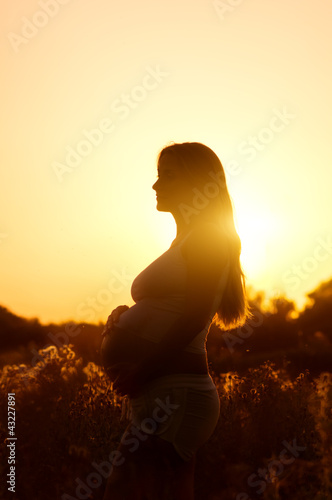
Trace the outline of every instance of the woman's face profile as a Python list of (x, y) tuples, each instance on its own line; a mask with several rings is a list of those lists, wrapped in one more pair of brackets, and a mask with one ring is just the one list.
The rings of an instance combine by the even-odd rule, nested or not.
[(157, 210), (169, 212), (178, 211), (180, 203), (192, 204), (194, 194), (191, 186), (188, 180), (188, 176), (184, 170), (179, 166), (172, 154), (165, 153), (160, 159), (157, 168), (158, 174), (158, 178), (152, 187), (156, 192), (157, 202)]

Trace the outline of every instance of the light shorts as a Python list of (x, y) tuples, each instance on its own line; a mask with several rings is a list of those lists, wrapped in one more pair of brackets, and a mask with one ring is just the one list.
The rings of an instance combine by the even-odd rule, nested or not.
[(175, 449), (184, 461), (188, 461), (192, 458), (199, 447), (207, 441), (212, 434), (218, 421), (220, 409), (220, 402), (217, 390), (209, 374), (173, 374), (158, 378), (145, 385), (143, 389), (137, 397), (128, 400), (129, 406), (128, 416), (134, 426), (146, 433), (156, 435), (172, 443)]

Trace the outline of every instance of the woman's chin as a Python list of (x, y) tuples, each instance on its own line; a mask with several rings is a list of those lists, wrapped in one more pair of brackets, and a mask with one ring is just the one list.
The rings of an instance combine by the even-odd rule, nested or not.
[(157, 204), (156, 207), (158, 211), (162, 211), (169, 212), (170, 210), (168, 206), (167, 208), (167, 204), (160, 200), (157, 200)]

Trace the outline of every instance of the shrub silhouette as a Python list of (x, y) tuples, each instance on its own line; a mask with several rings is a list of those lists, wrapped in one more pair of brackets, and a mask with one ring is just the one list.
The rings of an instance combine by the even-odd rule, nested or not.
[[(292, 381), (285, 370), (277, 369), (273, 363), (267, 362), (258, 367), (250, 369), (242, 376), (235, 372), (223, 373), (211, 373), (220, 395), (221, 409), (218, 425), (210, 439), (198, 452), (195, 482), (197, 499), (235, 498), (240, 493), (247, 492), (249, 498), (318, 500), (329, 497), (332, 491), (329, 480), (331, 469), (332, 425), (330, 412), (332, 400), (332, 374), (324, 373), (314, 379), (307, 370)], [(33, 367), (26, 365), (6, 365), (0, 372), (1, 423), (0, 438), (3, 443), (7, 436), (7, 391), (16, 393), (17, 471), (18, 499), (60, 499), (66, 494), (74, 498), (78, 477), (83, 483), (91, 472), (96, 472), (92, 465), (106, 460), (110, 452), (115, 449), (128, 422), (120, 419), (122, 398), (113, 393), (102, 368), (92, 362), (84, 363), (74, 350), (73, 344), (60, 348), (53, 346), (38, 351), (42, 359)], [(269, 469), (272, 460), (277, 460), (285, 441), (291, 443), (295, 440), (299, 446), (305, 447), (291, 465), (284, 465), (284, 471), (276, 477)], [(266, 490), (257, 497), (256, 489), (248, 484), (248, 477), (264, 467), (271, 474), (266, 477)], [(102, 498), (107, 479), (101, 478), (101, 485), (93, 489), (90, 498), (97, 500)], [(2, 446), (1, 475), (6, 476), (6, 448)], [(4, 498), (6, 485), (3, 480), (0, 495)], [(310, 474), (310, 485), (306, 481), (305, 474)]]

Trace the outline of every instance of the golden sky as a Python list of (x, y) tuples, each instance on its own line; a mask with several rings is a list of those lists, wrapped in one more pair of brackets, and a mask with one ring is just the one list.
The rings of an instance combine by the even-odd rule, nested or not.
[(1, 95), (0, 270), (0, 304), (20, 315), (39, 318), (42, 322), (75, 320), (95, 322), (103, 321), (118, 304), (133, 304), (129, 290), (134, 277), (168, 248), (177, 231), (171, 214), (157, 211), (153, 184), (156, 179), (156, 155), (169, 142), (198, 141), (216, 151), (224, 166), (243, 247), (242, 261), (249, 285), (272, 296), (283, 293), (303, 307), (305, 294), (332, 275), (331, 118), (331, 3), (327, 0), (317, 3), (307, 0), (225, 0), (220, 2), (179, 0), (110, 2), (106, 0), (29, 0), (9, 2), (2, 6), (1, 31), (2, 90)]

